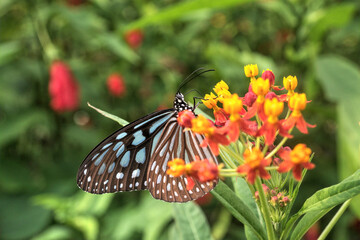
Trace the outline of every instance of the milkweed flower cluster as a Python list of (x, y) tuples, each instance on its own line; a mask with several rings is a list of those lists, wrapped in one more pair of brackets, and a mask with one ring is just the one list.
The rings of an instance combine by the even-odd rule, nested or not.
[[(203, 104), (213, 112), (214, 120), (208, 119), (202, 115), (195, 116), (191, 111), (182, 111), (178, 117), (178, 123), (187, 130), (204, 135), (205, 139), (199, 146), (204, 147), (210, 147), (215, 155), (221, 155), (227, 168), (216, 166), (207, 159), (198, 159), (191, 163), (187, 164), (181, 159), (175, 159), (168, 163), (169, 169), (167, 173), (175, 177), (185, 175), (201, 181), (211, 181), (220, 177), (235, 176), (242, 176), (252, 185), (258, 177), (266, 180), (271, 179), (273, 174), (285, 173), (291, 171), (295, 180), (300, 181), (303, 169), (311, 169), (316, 166), (311, 162), (312, 151), (303, 143), (296, 144), (293, 149), (285, 145), (286, 140), (293, 137), (292, 132), (295, 128), (303, 134), (308, 134), (308, 128), (316, 127), (305, 121), (302, 113), (309, 102), (305, 93), (296, 92), (298, 81), (297, 76), (288, 76), (283, 78), (283, 87), (275, 86), (275, 74), (267, 68), (259, 77), (259, 71), (257, 65), (248, 65), (244, 68), (245, 76), (249, 78), (249, 85), (248, 92), (243, 96), (230, 92), (228, 84), (222, 80), (215, 85), (212, 92), (205, 95), (202, 100)], [(207, 166), (193, 171), (197, 164)], [(284, 195), (281, 199), (285, 205), (288, 200)], [(234, 161), (230, 162), (225, 159), (230, 156)], [(188, 189), (193, 188), (190, 180)], [(274, 198), (274, 203), (279, 201)]]

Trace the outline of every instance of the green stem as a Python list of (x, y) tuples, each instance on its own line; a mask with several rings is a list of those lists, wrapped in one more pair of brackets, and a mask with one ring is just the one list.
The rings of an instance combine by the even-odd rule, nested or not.
[(275, 235), (271, 219), (269, 206), (262, 186), (261, 181), (259, 177), (256, 177), (255, 183), (256, 189), (257, 189), (259, 193), (259, 197), (262, 211), (265, 222), (266, 227), (267, 231), (268, 240), (276, 240)]
[(337, 212), (323, 231), (319, 237), (318, 240), (322, 240), (325, 239), (332, 229), (337, 222), (348, 207), (349, 206), (352, 199), (347, 199), (349, 200), (345, 201), (341, 207)]
[(288, 138), (286, 137), (284, 137), (280, 143), (264, 158), (269, 158), (275, 155), (280, 148), (284, 145)]
[[(233, 151), (228, 150), (225, 146), (220, 145), (220, 149), (223, 151), (224, 151), (229, 155), (235, 159), (238, 160), (236, 161), (240, 163), (240, 164), (244, 162), (242, 158), (241, 160), (241, 157), (233, 152)], [(234, 164), (232, 164), (231, 167), (235, 168), (238, 167)]]

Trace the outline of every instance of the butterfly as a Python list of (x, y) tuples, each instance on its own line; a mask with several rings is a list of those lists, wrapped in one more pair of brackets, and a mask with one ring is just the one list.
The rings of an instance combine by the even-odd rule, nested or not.
[[(217, 185), (218, 179), (212, 182), (202, 183), (194, 179), (195, 184), (192, 190), (186, 190), (187, 180), (186, 176), (175, 177), (166, 174), (167, 167), (167, 163), (175, 158), (179, 158), (184, 159), (187, 164), (195, 160), (197, 156), (201, 159), (209, 159), (217, 164), (217, 159), (209, 147), (199, 147), (205, 137), (203, 135), (194, 133), (190, 130), (184, 131), (184, 128), (178, 124), (177, 119), (178, 115), (181, 111), (188, 110), (194, 112), (196, 106), (190, 106), (184, 99), (184, 95), (178, 91), (187, 82), (190, 75), (180, 86), (175, 96), (173, 108), (159, 111), (150, 114), (130, 123), (112, 134), (95, 147), (87, 156), (82, 163), (77, 174), (77, 183), (80, 189), (93, 194), (99, 194), (129, 191), (148, 190), (155, 199), (159, 199), (168, 202), (187, 202), (201, 197), (212, 190)], [(206, 72), (204, 71), (196, 76)]]

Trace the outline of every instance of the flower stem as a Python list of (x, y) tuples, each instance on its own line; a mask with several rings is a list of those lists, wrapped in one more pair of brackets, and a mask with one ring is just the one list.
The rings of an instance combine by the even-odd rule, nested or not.
[(318, 240), (322, 240), (325, 239), (332, 229), (342, 215), (348, 207), (349, 206), (352, 199), (349, 199), (343, 203), (341, 207), (337, 212), (330, 222), (328, 224), (319, 237)]
[(286, 137), (284, 137), (280, 143), (264, 158), (269, 158), (275, 155), (280, 148), (284, 145), (288, 138)]
[(255, 181), (255, 186), (259, 193), (259, 197), (262, 211), (265, 222), (266, 228), (267, 230), (268, 240), (276, 240), (275, 235), (271, 219), (269, 206), (262, 186), (261, 181), (259, 177), (257, 177)]

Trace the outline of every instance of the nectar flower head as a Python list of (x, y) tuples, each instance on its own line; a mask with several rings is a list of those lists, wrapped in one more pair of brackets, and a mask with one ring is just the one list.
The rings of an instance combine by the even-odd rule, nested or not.
[(292, 171), (294, 178), (298, 181), (302, 180), (301, 179), (301, 175), (303, 167), (304, 168), (308, 169), (312, 169), (316, 166), (314, 164), (310, 162), (311, 152), (312, 152), (310, 148), (307, 148), (305, 144), (297, 144), (292, 151), (287, 150), (279, 151), (278, 154), (284, 161), (279, 165), (278, 170), (281, 173), (286, 172), (292, 169)]
[(217, 108), (217, 102), (218, 100), (216, 96), (211, 92), (210, 94), (206, 94), (204, 98), (205, 99), (202, 99), (203, 104), (208, 108), (210, 108), (208, 109)]
[(251, 65), (246, 65), (244, 68), (245, 76), (248, 77), (254, 77), (258, 75), (258, 68), (257, 64), (249, 64)]
[(187, 128), (191, 128), (192, 126), (191, 120), (195, 118), (195, 117), (194, 113), (192, 111), (188, 110), (185, 110), (180, 112), (179, 111), (177, 120), (180, 126)]
[(192, 127), (192, 131), (196, 133), (203, 134), (210, 134), (212, 133), (214, 129), (213, 130), (213, 125), (211, 121), (206, 118), (202, 115), (198, 115), (198, 117), (191, 120)]
[(261, 76), (261, 78), (266, 79), (268, 79), (271, 86), (275, 84), (275, 76), (273, 72), (272, 71), (272, 70), (267, 69), (265, 72), (264, 70)]
[(236, 94), (232, 94), (231, 97), (224, 99), (223, 103), (223, 107), (225, 112), (231, 115), (238, 114), (243, 111), (243, 106), (241, 98)]
[(136, 30), (131, 30), (125, 33), (125, 39), (128, 44), (131, 48), (136, 49), (140, 47), (143, 41), (144, 35), (143, 31), (139, 29), (134, 29)]
[(71, 70), (67, 64), (61, 61), (55, 61), (51, 64), (50, 71), (50, 79), (48, 88), (51, 99), (51, 104), (50, 102), (51, 107), (54, 111), (59, 112), (72, 111), (77, 109), (79, 104), (79, 88), (78, 84), (75, 79)]
[(184, 159), (176, 158), (171, 161), (169, 161), (167, 165), (168, 165), (169, 168), (166, 173), (169, 175), (172, 175), (174, 177), (178, 177), (184, 175), (186, 172), (186, 167)]
[(264, 105), (264, 111), (266, 115), (267, 117), (268, 115), (268, 120), (270, 123), (274, 123), (278, 121), (278, 117), (283, 111), (284, 106), (283, 102), (279, 102), (276, 97), (271, 99), (266, 99)]
[(188, 174), (201, 182), (206, 182), (214, 180), (218, 178), (219, 174), (219, 170), (222, 166), (223, 165), (218, 166), (217, 164), (213, 162), (208, 160), (209, 159), (200, 160), (199, 157), (196, 157), (197, 160), (190, 163), (191, 168), (189, 166)]
[(291, 152), (290, 154), (291, 160), (293, 163), (297, 164), (309, 162), (310, 156), (312, 152), (310, 148), (306, 148), (308, 147), (304, 144), (297, 144)]
[(285, 78), (284, 76), (283, 80), (283, 84), (285, 88), (285, 89), (289, 91), (289, 93), (293, 93), (296, 87), (297, 87), (298, 81), (296, 76), (293, 76), (289, 75), (289, 76)]
[(123, 78), (120, 74), (116, 73), (113, 73), (108, 77), (107, 82), (108, 91), (109, 91), (111, 95), (118, 97), (120, 97), (124, 95), (126, 91), (126, 88), (125, 83)]
[(306, 94), (304, 93), (300, 94), (296, 93), (289, 98), (289, 103), (288, 101), (289, 108), (290, 108), (295, 112), (301, 111), (305, 109), (306, 107), (307, 101)]
[(247, 174), (247, 179), (249, 183), (253, 184), (257, 175), (264, 179), (268, 179), (271, 177), (269, 173), (265, 170), (265, 167), (269, 165), (271, 163), (271, 159), (270, 158), (264, 159), (264, 156), (260, 149), (256, 147), (252, 148), (254, 149), (246, 149), (243, 155), (245, 160), (245, 163), (237, 168), (237, 172)]
[(257, 101), (262, 102), (264, 101), (264, 96), (269, 92), (270, 88), (270, 84), (268, 79), (265, 79), (259, 78), (255, 80), (254, 80), (251, 85), (252, 85), (252, 91), (258, 96)]
[(217, 83), (213, 89), (215, 93), (219, 95), (220, 92), (224, 90), (229, 90), (229, 88), (227, 84), (222, 80), (221, 81)]

